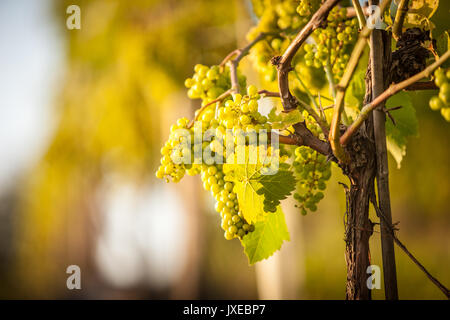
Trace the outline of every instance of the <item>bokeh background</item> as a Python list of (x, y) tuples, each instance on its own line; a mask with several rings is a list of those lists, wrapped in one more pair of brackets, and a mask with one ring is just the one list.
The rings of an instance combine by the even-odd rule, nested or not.
[[(125, 299), (197, 299), (345, 299), (344, 225), (344, 192), (338, 181), (347, 182), (336, 168), (317, 213), (301, 216), (288, 199), (283, 205), (292, 240), (269, 260), (250, 267), (237, 240), (225, 241), (210, 197), (202, 188), (198, 177), (186, 177), (180, 184), (167, 184), (153, 176), (159, 161), (159, 150), (173, 121), (182, 116), (191, 117), (199, 102), (187, 100), (184, 79), (191, 75), (195, 64), (217, 64), (230, 51), (245, 44), (245, 34), (255, 22), (251, 12), (251, 2), (244, 0), (152, 0), (121, 1), (117, 0), (55, 1), (1, 0), (0, 9), (0, 298)], [(427, 106), (432, 93), (420, 92), (414, 95), (414, 104), (419, 120), (419, 135), (409, 141), (407, 156), (400, 169), (390, 160), (393, 219), (400, 222), (398, 236), (437, 278), (449, 287), (450, 245), (450, 125)], [(405, 255), (396, 248), (399, 288), (401, 299), (443, 299), (443, 295)], [(68, 30), (66, 9), (72, 3), (81, 7), (81, 30)], [(66, 268), (73, 264), (80, 266), (82, 290), (68, 290)], [(443, 0), (433, 20), (438, 30), (448, 29), (449, 2)], [(381, 265), (379, 233), (374, 233), (371, 242), (371, 263)], [(257, 84), (257, 77), (244, 59), (243, 68), (249, 80)], [(374, 299), (384, 298), (383, 290), (374, 290)]]

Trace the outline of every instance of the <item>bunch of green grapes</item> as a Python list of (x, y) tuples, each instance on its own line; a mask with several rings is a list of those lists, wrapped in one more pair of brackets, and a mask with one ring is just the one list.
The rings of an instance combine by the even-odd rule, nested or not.
[[(327, 161), (327, 158), (323, 155), (306, 146), (300, 146), (295, 149), (295, 158), (293, 165), (298, 181), (298, 186), (297, 191), (294, 195), (294, 199), (298, 201), (300, 205), (299, 207), (303, 215), (307, 215), (307, 209), (313, 212), (317, 210), (317, 204), (324, 196), (322, 191), (326, 189), (326, 182), (331, 178), (331, 163)], [(319, 137), (323, 134), (317, 124), (314, 123), (312, 118), (305, 113), (306, 122), (312, 133)]]
[(296, 148), (295, 153), (296, 158), (293, 164), (296, 173), (299, 180), (299, 184), (300, 190), (295, 193), (294, 197), (300, 204), (301, 213), (306, 216), (307, 209), (313, 212), (317, 210), (317, 204), (324, 196), (322, 191), (326, 189), (326, 182), (331, 176), (331, 166), (324, 155), (320, 154), (308, 147), (303, 146)]
[(346, 18), (346, 8), (335, 7), (330, 13), (327, 19), (327, 26), (316, 30), (313, 35), (315, 42), (314, 44), (311, 43), (305, 44), (304, 49), (306, 52), (304, 59), (307, 66), (312, 66), (319, 68), (328, 64), (330, 65), (332, 73), (337, 80), (342, 76), (346, 66), (350, 57), (351, 50), (357, 39), (358, 35), (358, 22), (356, 18), (350, 19)]
[[(185, 85), (188, 89), (188, 97), (191, 99), (202, 99), (204, 105), (215, 99), (230, 88), (231, 88), (230, 75), (229, 67), (209, 66), (198, 64), (193, 68), (195, 72), (192, 78), (187, 78), (185, 81)], [(239, 84), (245, 87), (245, 77), (239, 73), (238, 74)]]
[(250, 232), (254, 231), (254, 225), (247, 223), (239, 209), (238, 199), (236, 193), (233, 191), (234, 183), (229, 181), (224, 181), (224, 174), (222, 170), (223, 165), (210, 165), (210, 166), (203, 164), (201, 171), (201, 177), (204, 189), (211, 192), (216, 201), (215, 206), (215, 210), (221, 215), (221, 226), (224, 231), (224, 235), (225, 239), (230, 240), (237, 237), (241, 239)]
[[(178, 182), (182, 179), (186, 172), (190, 175), (194, 175), (199, 173), (200, 169), (198, 164), (193, 164), (193, 152), (192, 148), (194, 140), (194, 127), (189, 127), (189, 120), (185, 118), (177, 119), (177, 123), (171, 126), (169, 138), (161, 150), (161, 164), (156, 173), (156, 177), (167, 180), (171, 178), (173, 182)], [(194, 76), (185, 80), (185, 84), (188, 89), (188, 97), (192, 99), (202, 99), (203, 106), (216, 98), (227, 90), (231, 88), (229, 69), (216, 66), (209, 67), (198, 63), (194, 68)], [(203, 112), (199, 120), (203, 131), (211, 127), (211, 123), (214, 119), (214, 113), (211, 106)], [(240, 76), (240, 80), (245, 83), (245, 77)], [(189, 160), (184, 157), (189, 153)], [(208, 147), (207, 142), (202, 147)]]
[[(254, 230), (254, 226), (247, 222), (240, 211), (237, 196), (233, 190), (234, 184), (230, 181), (225, 182), (222, 163), (226, 160), (226, 149), (223, 147), (227, 137), (227, 130), (231, 130), (236, 135), (231, 135), (234, 146), (238, 143), (236, 133), (240, 130), (244, 132), (258, 132), (263, 129), (269, 132), (272, 128), (265, 117), (258, 112), (258, 102), (260, 96), (256, 87), (252, 85), (247, 88), (247, 95), (234, 94), (230, 97), (209, 106), (197, 110), (196, 115), (198, 120), (193, 127), (189, 127), (189, 119), (181, 118), (171, 127), (169, 139), (161, 150), (162, 157), (160, 166), (156, 173), (157, 177), (169, 181), (169, 177), (174, 182), (179, 182), (186, 172), (190, 175), (195, 175), (200, 173), (204, 188), (211, 192), (216, 201), (216, 209), (221, 215), (222, 221), (221, 225), (225, 232), (225, 239), (241, 238)], [(223, 92), (229, 88), (221, 84), (222, 77), (217, 68), (209, 68), (198, 64), (195, 68), (195, 75), (185, 84), (195, 91), (195, 95), (189, 94), (194, 98), (203, 98), (203, 105), (214, 97), (208, 94), (212, 88), (222, 88)], [(209, 131), (213, 133), (208, 141), (202, 141), (201, 150), (203, 156), (200, 162), (193, 157), (195, 147), (194, 132), (198, 125), (206, 137)], [(207, 150), (215, 159), (220, 161), (215, 164), (208, 163), (204, 156)], [(212, 86), (206, 83), (205, 79), (211, 82)], [(244, 140), (248, 146), (250, 141)]]
[[(176, 129), (184, 129), (188, 130), (192, 134), (188, 138), (193, 139), (193, 132), (194, 128), (189, 129), (185, 129), (189, 121), (185, 118), (180, 118), (177, 123), (171, 127), (171, 133), (168, 141), (161, 150), (162, 157), (161, 160), (161, 165), (157, 171), (156, 176), (161, 179), (165, 178), (168, 182), (170, 177), (174, 183), (181, 180), (186, 172), (190, 175), (195, 175), (201, 173), (201, 177), (204, 189), (211, 192), (216, 201), (215, 209), (221, 215), (222, 221), (221, 225), (225, 232), (224, 236), (228, 241), (236, 237), (241, 238), (250, 232), (254, 231), (254, 226), (247, 223), (239, 209), (237, 194), (233, 191), (234, 183), (229, 181), (225, 182), (221, 164), (212, 165), (202, 164), (192, 164), (192, 155), (188, 163), (178, 163), (175, 159), (182, 156), (174, 154), (180, 151), (178, 147), (182, 145), (182, 141), (186, 136), (179, 137), (176, 133), (181, 131)], [(210, 148), (209, 142), (203, 142), (202, 149)], [(193, 150), (181, 150), (188, 153)]]
[(431, 109), (436, 111), (441, 109), (441, 113), (445, 120), (450, 122), (450, 82), (449, 84), (450, 76), (450, 69), (445, 71), (441, 68), (437, 68), (434, 74), (435, 79), (435, 83), (439, 88), (439, 94), (436, 96), (434, 96), (430, 99), (429, 104)]
[[(167, 179), (171, 178), (174, 183), (179, 182), (184, 176), (188, 167), (187, 164), (192, 162), (192, 151), (191, 147), (194, 133), (192, 128), (190, 129), (187, 128), (189, 121), (187, 118), (179, 118), (177, 123), (171, 126), (170, 131), (169, 139), (161, 149), (161, 164), (156, 172), (156, 177), (161, 179), (165, 178)], [(184, 160), (186, 156), (190, 160)], [(178, 130), (183, 129), (185, 130)]]

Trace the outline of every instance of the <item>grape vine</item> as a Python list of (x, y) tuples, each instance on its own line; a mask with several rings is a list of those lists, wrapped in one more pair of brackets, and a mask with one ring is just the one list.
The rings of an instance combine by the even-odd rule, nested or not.
[[(343, 148), (375, 108), (399, 91), (427, 76), (436, 69), (434, 79), (440, 93), (429, 101), (431, 109), (440, 110), (445, 120), (450, 121), (450, 71), (443, 68), (437, 69), (450, 54), (446, 52), (425, 70), (391, 87), (361, 108), (364, 94), (364, 72), (355, 72), (358, 61), (363, 55), (371, 30), (356, 17), (349, 15), (349, 8), (337, 5), (338, 0), (252, 0), (253, 8), (258, 22), (247, 34), (249, 45), (231, 52), (219, 65), (209, 66), (198, 64), (194, 66), (194, 75), (185, 81), (188, 98), (202, 100), (192, 119), (180, 118), (170, 129), (169, 138), (161, 150), (161, 164), (156, 173), (157, 178), (178, 182), (186, 175), (200, 175), (205, 190), (210, 192), (215, 201), (215, 209), (220, 216), (225, 239), (230, 240), (236, 238), (240, 240), (251, 264), (273, 255), (289, 237), (280, 203), (292, 194), (299, 212), (303, 215), (317, 210), (331, 175), (333, 163), (339, 165), (350, 178), (352, 169), (362, 164), (348, 164), (347, 160), (357, 159), (359, 155), (343, 159), (335, 146)], [(406, 139), (415, 133), (415, 118), (408, 116), (400, 129), (388, 129), (387, 136), (391, 141), (387, 150), (394, 154), (406, 148)], [(279, 92), (260, 90), (254, 85), (249, 85), (239, 66), (240, 59), (248, 55), (265, 88), (274, 90), (277, 79)], [(261, 105), (262, 99), (270, 99), (270, 112), (263, 112)], [(346, 109), (353, 113), (351, 118), (345, 118), (345, 125), (340, 120)], [(344, 100), (347, 87), (351, 88), (348, 97)], [(334, 137), (344, 131), (342, 139)], [(296, 77), (287, 76), (291, 70)], [(356, 119), (348, 126), (349, 119)], [(384, 2), (383, 11), (388, 6)]]

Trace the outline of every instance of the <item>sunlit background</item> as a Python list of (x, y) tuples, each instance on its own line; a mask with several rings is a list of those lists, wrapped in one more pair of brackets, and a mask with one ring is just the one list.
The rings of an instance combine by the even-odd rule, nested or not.
[[(178, 184), (167, 184), (153, 176), (159, 162), (159, 151), (174, 120), (182, 116), (191, 117), (198, 104), (187, 99), (183, 81), (192, 74), (195, 63), (216, 64), (232, 50), (245, 44), (245, 34), (255, 22), (251, 14), (251, 1), (191, 0), (111, 1), (1, 0), (0, 9), (0, 298), (167, 299), (187, 298), (230, 299), (345, 299), (344, 192), (338, 181), (347, 182), (337, 168), (317, 212), (302, 216), (289, 200), (282, 203), (292, 239), (275, 256), (254, 266), (249, 266), (238, 240), (226, 241), (220, 228), (220, 219), (209, 196), (202, 188), (198, 177), (188, 177)], [(406, 157), (400, 169), (390, 160), (393, 219), (400, 222), (398, 236), (429, 270), (446, 285), (450, 286), (450, 178), (450, 125), (428, 108), (428, 100), (433, 93), (418, 93), (413, 101), (419, 120), (419, 136), (410, 140)], [(401, 251), (396, 250), (400, 299), (440, 299), (445, 297)], [(81, 7), (81, 30), (68, 30), (66, 9), (72, 3)], [(66, 269), (70, 264), (81, 267), (81, 290), (68, 290)], [(448, 29), (449, 2), (441, 1), (441, 7), (432, 20), (440, 30)], [(379, 232), (371, 237), (371, 263), (381, 265)], [(243, 68), (250, 80), (257, 84), (257, 77), (244, 59)], [(384, 297), (382, 290), (374, 290), (376, 300)]]

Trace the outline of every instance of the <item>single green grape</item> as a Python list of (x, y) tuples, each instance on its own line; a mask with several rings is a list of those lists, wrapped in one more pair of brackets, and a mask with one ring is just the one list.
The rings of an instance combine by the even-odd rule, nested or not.
[(434, 96), (430, 99), (429, 104), (431, 109), (436, 111), (441, 109), (445, 107), (445, 105), (443, 101), (437, 96)]

